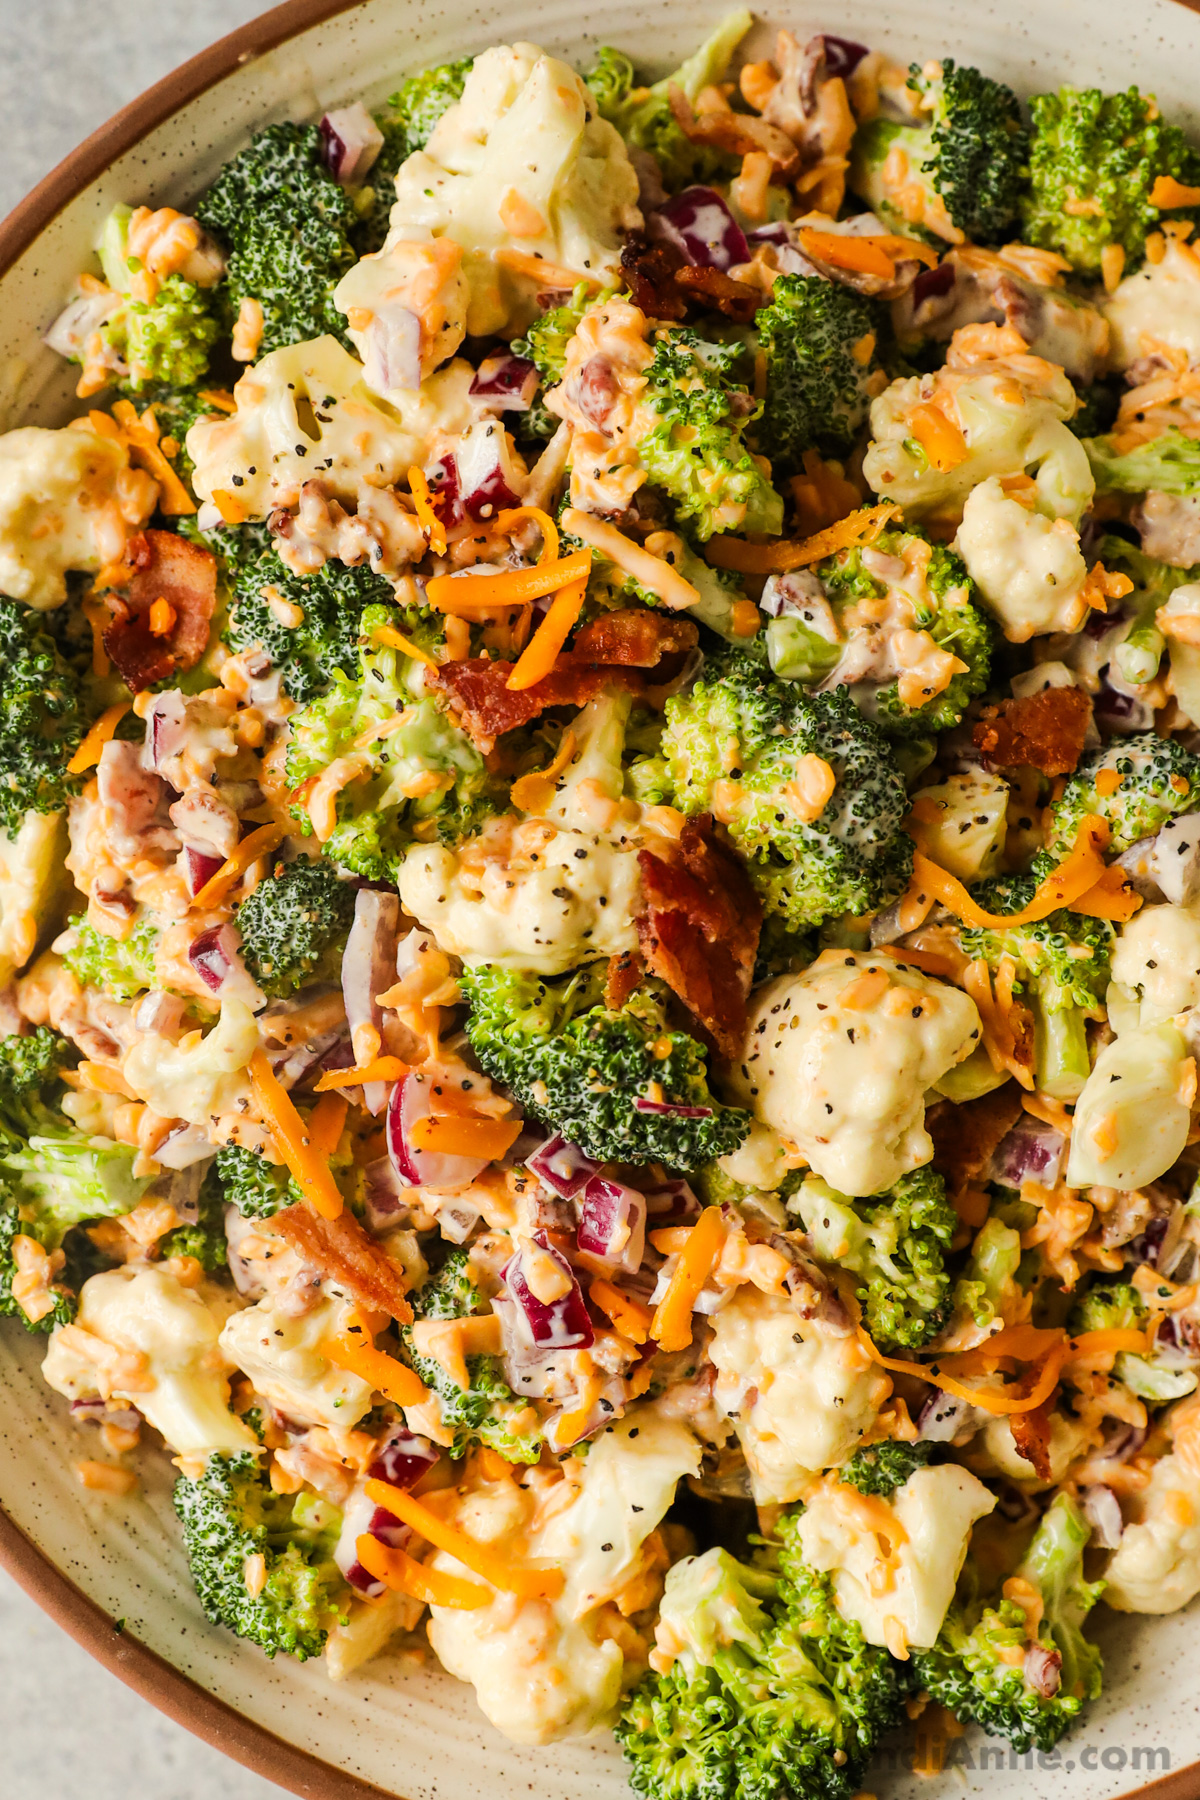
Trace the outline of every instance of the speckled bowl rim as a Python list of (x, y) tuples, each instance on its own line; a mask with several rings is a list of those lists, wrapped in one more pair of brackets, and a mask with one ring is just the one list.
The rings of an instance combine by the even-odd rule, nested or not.
[[(0, 1564), (39, 1608), (106, 1669), (168, 1717), (263, 1778), (305, 1800), (401, 1800), (396, 1796), (292, 1745), (223, 1702), (123, 1630), (46, 1556), (0, 1507)], [(0, 224), (0, 278), (6, 273), (71, 201), (158, 126), (245, 64), (330, 19), (356, 9), (362, 0), (286, 0), (190, 59), (113, 116), (54, 168)], [(1200, 1800), (1199, 1760), (1128, 1792), (1119, 1800)], [(1178, 4), (1200, 12), (1200, 0), (1174, 0)]]

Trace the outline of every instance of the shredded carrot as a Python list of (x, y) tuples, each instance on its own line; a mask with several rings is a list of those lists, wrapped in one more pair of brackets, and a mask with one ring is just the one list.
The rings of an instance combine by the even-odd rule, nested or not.
[(375, 641), (391, 648), (396, 649), (420, 661), (430, 668), (437, 669), (439, 665), (434, 657), (392, 626), (383, 625), (376, 628), (372, 634)]
[(99, 763), (104, 745), (111, 740), (119, 723), (129, 709), (131, 701), (116, 703), (105, 710), (91, 727), (67, 765), (67, 772), (73, 775), (82, 773)]
[(903, 963), (909, 963), (922, 971), (940, 979), (953, 980), (959, 966), (952, 957), (934, 951), (915, 949), (901, 945), (880, 946), (873, 954), (886, 954)]
[(1071, 1340), (1067, 1358), (1068, 1362), (1100, 1355), (1113, 1355), (1123, 1352), (1145, 1354), (1148, 1348), (1148, 1332), (1131, 1329), (1112, 1328), (1089, 1331), (1080, 1335)]
[(409, 486), (419, 523), (426, 536), (429, 548), (435, 555), (442, 556), (446, 555), (446, 544), (445, 529), (434, 508), (427, 479), (421, 467), (413, 466), (408, 471)]
[(506, 686), (509, 690), (522, 691), (534, 686), (551, 672), (568, 635), (578, 619), (587, 592), (587, 580), (583, 579), (569, 584), (559, 590), (508, 678)]
[[(858, 1335), (863, 1347), (874, 1362), (889, 1371), (914, 1375), (978, 1406), (996, 1416), (1004, 1416), (1036, 1410), (1053, 1392), (1070, 1348), (1065, 1337), (1045, 1353), (1038, 1379), (1029, 1393), (1011, 1398), (996, 1390), (965, 1385), (946, 1369), (946, 1361), (923, 1363), (884, 1357), (860, 1325)], [(962, 1359), (951, 1359), (957, 1366)]]
[(559, 559), (559, 533), (555, 522), (543, 508), (530, 505), (524, 505), (501, 511), (493, 521), (497, 531), (511, 537), (521, 524), (529, 522), (536, 525), (542, 537), (542, 546), (538, 559), (539, 565), (550, 565)]
[(428, 1116), (414, 1122), (410, 1134), (413, 1147), (448, 1155), (485, 1158), (488, 1162), (502, 1157), (520, 1135), (523, 1125), (520, 1119), (507, 1120), (460, 1116)]
[(349, 1104), (345, 1095), (325, 1092), (310, 1116), (308, 1134), (314, 1149), (318, 1154), (331, 1155), (336, 1148), (343, 1130)]
[(269, 823), (259, 827), (240, 842), (232, 854), (194, 896), (192, 906), (198, 909), (210, 909), (220, 904), (237, 881), (257, 858), (268, 854), (277, 847), (285, 835), (284, 828), (280, 825)]
[(922, 404), (913, 409), (908, 420), (912, 435), (921, 446), (933, 467), (940, 472), (949, 472), (966, 460), (968, 453), (966, 442), (960, 429), (940, 408), (932, 404)]
[(103, 640), (103, 633), (110, 616), (106, 608), (94, 599), (83, 602), (82, 610), (90, 628), (92, 640), (92, 674), (102, 680), (108, 676), (111, 666)]
[(960, 920), (976, 928), (1002, 928), (1042, 920), (1061, 907), (1074, 906), (1106, 875), (1102, 852), (1111, 835), (1106, 821), (1091, 814), (1082, 820), (1074, 846), (1066, 859), (1039, 884), (1029, 905), (1009, 915), (988, 912), (973, 900), (962, 883), (919, 851), (915, 854), (912, 886), (930, 892)]
[(411, 1558), (402, 1550), (388, 1547), (369, 1534), (362, 1534), (356, 1541), (356, 1554), (359, 1562), (368, 1573), (391, 1589), (404, 1593), (427, 1604), (462, 1610), (474, 1610), (489, 1604), (492, 1597), (487, 1589), (440, 1570), (431, 1569)]
[(382, 1350), (347, 1333), (342, 1333), (322, 1341), (321, 1351), (328, 1361), (340, 1368), (359, 1377), (387, 1399), (400, 1406), (420, 1405), (427, 1397), (427, 1390), (415, 1372)]
[(523, 569), (498, 570), (494, 574), (473, 576), (444, 575), (434, 577), (425, 585), (428, 603), (441, 611), (470, 619), (484, 613), (508, 610), (557, 591), (569, 583), (586, 580), (591, 567), (592, 551), (588, 548), (551, 563), (542, 563)]
[(1094, 886), (1072, 903), (1075, 911), (1085, 915), (1124, 923), (1129, 921), (1143, 904), (1143, 897), (1136, 892), (1118, 864), (1108, 866)]
[(1184, 185), (1170, 175), (1161, 175), (1156, 178), (1149, 195), (1150, 205), (1162, 210), (1200, 206), (1200, 187)]
[(596, 277), (560, 266), (532, 254), (509, 248), (501, 248), (494, 252), (495, 261), (516, 274), (532, 280), (544, 289), (569, 292), (582, 283), (598, 289), (602, 284)]
[(893, 503), (885, 502), (874, 506), (861, 508), (803, 541), (778, 540), (768, 544), (752, 544), (746, 540), (724, 535), (712, 538), (705, 546), (705, 558), (712, 566), (747, 574), (784, 573), (813, 564), (849, 546), (872, 541), (901, 510)]
[(343, 1211), (343, 1199), (330, 1171), (291, 1099), (274, 1074), (264, 1050), (260, 1047), (254, 1053), (249, 1064), (249, 1074), (255, 1098), (283, 1158), (307, 1201), (318, 1214), (328, 1219), (336, 1219)]
[(229, 491), (221, 489), (214, 489), (211, 496), (212, 504), (216, 506), (224, 523), (230, 525), (238, 525), (246, 522), (247, 515), (243, 506)]
[(452, 1524), (439, 1518), (429, 1507), (406, 1491), (384, 1481), (371, 1480), (366, 1483), (366, 1496), (393, 1514), (433, 1545), (451, 1555), (496, 1588), (526, 1599), (554, 1599), (562, 1592), (564, 1577), (560, 1568), (514, 1567), (488, 1546), (477, 1541)]
[(549, 804), (556, 790), (556, 778), (566, 769), (575, 753), (577, 742), (574, 732), (568, 728), (564, 733), (558, 749), (552, 761), (545, 769), (532, 771), (521, 777), (513, 784), (510, 794), (511, 802), (518, 810), (538, 814), (542, 813)]
[(725, 1226), (719, 1207), (706, 1207), (691, 1230), (666, 1292), (656, 1308), (650, 1328), (650, 1335), (664, 1352), (673, 1352), (685, 1349), (691, 1340), (693, 1306), (719, 1255), (725, 1239)]
[(608, 1318), (618, 1332), (639, 1346), (647, 1341), (654, 1316), (651, 1309), (633, 1297), (622, 1292), (606, 1279), (597, 1277), (589, 1286), (589, 1298)]
[(389, 1055), (380, 1055), (365, 1065), (329, 1071), (320, 1077), (314, 1085), (316, 1092), (324, 1094), (333, 1090), (381, 1081), (390, 1082), (402, 1079), (408, 1072), (408, 1066), (397, 1057)]

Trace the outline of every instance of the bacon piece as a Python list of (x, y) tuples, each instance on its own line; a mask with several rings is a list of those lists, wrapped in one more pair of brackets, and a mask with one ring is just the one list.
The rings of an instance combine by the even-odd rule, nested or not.
[(345, 1210), (336, 1220), (327, 1220), (304, 1205), (294, 1205), (275, 1214), (272, 1225), (315, 1271), (347, 1292), (357, 1304), (368, 1311), (383, 1312), (401, 1323), (412, 1322), (412, 1309), (406, 1297), (405, 1275), (379, 1242), (370, 1237), (351, 1212)]
[(621, 264), (634, 304), (650, 317), (661, 320), (682, 320), (687, 312), (686, 299), (675, 284), (674, 276), (685, 264), (684, 258), (676, 246), (664, 241), (651, 244), (641, 234), (633, 234), (627, 241), (622, 253)]
[(552, 672), (529, 689), (511, 691), (506, 686), (513, 664), (478, 657), (443, 665), (426, 678), (458, 723), (482, 752), (490, 754), (498, 737), (525, 724), (553, 706), (582, 706), (608, 686), (622, 687), (641, 697), (648, 685), (641, 671), (657, 668), (666, 659), (694, 649), (699, 634), (693, 621), (644, 609), (627, 609), (602, 616), (578, 633), (573, 647), (559, 656)]
[(627, 951), (610, 957), (607, 968), (604, 996), (604, 1004), (609, 1010), (618, 1011), (639, 985), (643, 972), (640, 958), (633, 952)]
[(758, 310), (768, 304), (768, 297), (760, 289), (713, 268), (684, 266), (676, 271), (673, 278), (677, 287), (683, 289), (686, 295), (711, 305), (736, 322), (746, 324), (752, 323)]
[(750, 989), (762, 920), (762, 906), (741, 861), (715, 831), (710, 815), (687, 821), (677, 841), (658, 852), (642, 849), (638, 857), (647, 909), (635, 920), (643, 956), (651, 971), (664, 979), (702, 1026), (722, 1056), (732, 1059), (740, 1049), (746, 1026), (746, 998)]
[(697, 115), (680, 86), (672, 83), (668, 91), (670, 109), (677, 124), (690, 141), (714, 147), (735, 156), (764, 152), (770, 157), (777, 175), (786, 177), (796, 172), (800, 159), (797, 147), (783, 131), (759, 117), (736, 113), (727, 104), (706, 106)]
[(1049, 777), (1073, 773), (1082, 753), (1091, 712), (1091, 699), (1081, 688), (1060, 686), (984, 708), (972, 734), (974, 743), (996, 768), (1033, 767)]
[(1015, 1083), (1007, 1082), (1000, 1087), (976, 1099), (959, 1104), (941, 1100), (926, 1110), (926, 1128), (933, 1141), (932, 1167), (945, 1178), (948, 1189), (956, 1191), (977, 1181), (988, 1166), (996, 1149), (1016, 1123), (1022, 1112), (1021, 1094)]
[[(217, 563), (212, 553), (172, 532), (152, 529), (131, 537), (126, 555), (132, 566), (129, 582), (113, 597), (117, 610), (103, 637), (106, 652), (131, 691), (136, 693), (196, 665), (207, 647), (211, 621), (216, 607)], [(150, 608), (159, 599), (166, 601), (175, 617), (169, 631), (160, 636), (150, 631)]]
[(1054, 1399), (1053, 1396), (1036, 1409), (1028, 1412), (1011, 1414), (1009, 1419), (1014, 1446), (1019, 1456), (1031, 1465), (1038, 1478), (1046, 1482), (1053, 1479), (1049, 1450)]

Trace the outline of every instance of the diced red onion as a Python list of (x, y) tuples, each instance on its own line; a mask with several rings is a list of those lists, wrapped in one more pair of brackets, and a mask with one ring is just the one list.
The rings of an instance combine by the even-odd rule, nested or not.
[(190, 896), (194, 898), (223, 864), (224, 859), (214, 852), (186, 843), (181, 851), (178, 863)]
[(44, 335), (42, 341), (49, 348), (65, 358), (79, 360), (84, 355), (88, 341), (107, 321), (116, 308), (122, 303), (121, 296), (105, 288), (100, 293), (80, 293), (64, 308)]
[(1084, 1492), (1081, 1509), (1093, 1528), (1092, 1544), (1100, 1549), (1114, 1549), (1121, 1542), (1124, 1526), (1120, 1505), (1116, 1495), (1112, 1489), (1103, 1485), (1091, 1485)]
[(410, 1489), (438, 1460), (439, 1452), (429, 1439), (403, 1430), (392, 1433), (378, 1448), (375, 1460), (369, 1465), (367, 1473), (370, 1478), (385, 1481), (404, 1490)]
[(108, 1424), (125, 1431), (137, 1431), (143, 1421), (141, 1413), (130, 1405), (113, 1410), (104, 1399), (97, 1397), (74, 1399), (70, 1404), (70, 1414), (78, 1423)]
[(186, 744), (187, 702), (179, 690), (169, 690), (158, 694), (154, 698), (146, 718), (142, 760), (143, 767), (159, 774), (167, 762), (181, 753)]
[(772, 617), (790, 616), (802, 613), (807, 603), (819, 602), (823, 608), (827, 605), (825, 591), (818, 577), (810, 570), (799, 570), (788, 574), (772, 576), (766, 584), (759, 602), (760, 609)]
[(592, 1178), (582, 1192), (577, 1237), (578, 1249), (608, 1269), (634, 1272), (639, 1268), (644, 1254), (647, 1210), (645, 1199), (640, 1192), (615, 1181), (597, 1175)]
[(383, 396), (394, 391), (417, 392), (421, 379), (421, 324), (419, 316), (395, 302), (383, 304), (373, 315), (364, 333), (363, 378), (367, 386)]
[(626, 1383), (618, 1376), (607, 1382), (581, 1420), (577, 1409), (569, 1402), (547, 1422), (546, 1437), (551, 1449), (560, 1454), (597, 1433), (623, 1414), (627, 1396)]
[(844, 78), (852, 73), (868, 52), (868, 47), (836, 35), (823, 34), (825, 68), (829, 76)]
[(164, 1167), (177, 1170), (184, 1169), (201, 1160), (210, 1159), (214, 1151), (206, 1128), (192, 1125), (180, 1125), (167, 1136), (154, 1152), (155, 1160)]
[(389, 1156), (385, 1155), (370, 1162), (363, 1168), (363, 1193), (366, 1222), (369, 1230), (375, 1233), (382, 1233), (395, 1227), (407, 1212), (407, 1203), (404, 1197), (409, 1184), (400, 1178)]
[(1062, 1658), (1060, 1652), (1048, 1649), (1037, 1643), (1031, 1643), (1026, 1650), (1023, 1671), (1027, 1685), (1044, 1698), (1049, 1698), (1058, 1692), (1061, 1685), (1061, 1672)]
[[(384, 1016), (375, 997), (393, 984), (400, 911), (398, 896), (365, 887), (356, 894), (354, 918), (343, 956), (341, 974), (342, 991), (353, 1045), (365, 1027), (380, 1035)], [(365, 1107), (374, 1115), (379, 1115), (387, 1101), (387, 1085), (381, 1081), (366, 1083), (363, 1090)]]
[(438, 1226), (442, 1237), (456, 1244), (466, 1243), (482, 1217), (481, 1209), (469, 1202), (450, 1195), (435, 1208)]
[(919, 1440), (930, 1442), (951, 1442), (970, 1416), (973, 1409), (968, 1401), (939, 1389), (925, 1403), (917, 1418)]
[(1101, 1446), (1099, 1454), (1103, 1459), (1121, 1463), (1126, 1461), (1140, 1450), (1148, 1434), (1146, 1427), (1134, 1426), (1121, 1421), (1114, 1421), (1111, 1433)]
[(524, 479), (516, 465), (507, 434), (502, 425), (494, 420), (480, 420), (469, 427), (460, 440), (456, 455), (458, 478), (466, 511), (475, 519), (491, 518), (498, 510), (519, 505)]
[(418, 1119), (431, 1116), (431, 1086), (427, 1077), (415, 1071), (393, 1087), (388, 1105), (386, 1129), (389, 1156), (398, 1175), (409, 1184), (451, 1190), (473, 1182), (486, 1166), (488, 1159), (446, 1154), (415, 1147), (411, 1141), (411, 1132)]
[(670, 242), (691, 265), (724, 271), (750, 260), (750, 251), (745, 234), (720, 194), (710, 187), (697, 185), (686, 189), (671, 198), (649, 218), (650, 234)]
[(711, 1117), (713, 1113), (713, 1108), (691, 1106), (673, 1102), (657, 1102), (638, 1095), (634, 1100), (634, 1109), (641, 1113), (685, 1119), (699, 1119)]
[(234, 972), (240, 941), (237, 931), (231, 924), (226, 923), (202, 931), (188, 946), (188, 962), (211, 992), (219, 993)]
[(443, 526), (448, 528), (461, 522), (464, 515), (461, 497), (461, 489), (456, 458), (451, 453), (425, 469), (426, 480), (429, 487), (434, 510)]
[(187, 1003), (182, 996), (167, 993), (161, 990), (151, 990), (139, 1000), (134, 1008), (133, 1020), (137, 1030), (171, 1038), (181, 1028)]
[(351, 105), (328, 112), (321, 119), (319, 127), (323, 162), (341, 186), (348, 188), (362, 184), (366, 175), (377, 159), (384, 144), (384, 135), (361, 101)]
[(990, 1179), (1004, 1186), (1018, 1188), (1025, 1182), (1032, 1181), (1052, 1190), (1057, 1186), (1066, 1146), (1064, 1137), (1058, 1130), (1027, 1116), (1005, 1136), (994, 1153), (990, 1169)]
[(563, 1199), (575, 1198), (598, 1171), (600, 1165), (586, 1156), (578, 1146), (556, 1134), (541, 1145), (526, 1161), (526, 1166), (551, 1192)]
[(701, 1210), (700, 1202), (687, 1181), (681, 1178), (667, 1182), (659, 1188), (646, 1191), (645, 1196), (649, 1216), (653, 1221), (656, 1228), (671, 1224), (690, 1222), (698, 1218)]
[(544, 1233), (538, 1232), (534, 1239), (543, 1251), (559, 1268), (569, 1284), (561, 1298), (549, 1303), (539, 1300), (531, 1291), (524, 1272), (524, 1253), (520, 1251), (508, 1262), (501, 1274), (508, 1294), (518, 1305), (520, 1322), (531, 1344), (543, 1349), (561, 1349), (590, 1346), (594, 1340), (594, 1331), (578, 1281), (565, 1256), (550, 1244)]
[(923, 270), (914, 280), (911, 290), (911, 299), (914, 310), (926, 301), (947, 296), (953, 290), (956, 280), (955, 266), (947, 261)]
[(482, 403), (482, 410), (496, 412), (527, 410), (531, 406), (538, 387), (538, 371), (533, 361), (507, 352), (498, 352), (484, 359), (475, 374), (469, 390), (469, 397)]
[(411, 1535), (410, 1529), (392, 1514), (369, 1499), (364, 1489), (358, 1489), (351, 1497), (344, 1510), (341, 1530), (333, 1552), (333, 1561), (349, 1585), (365, 1597), (378, 1598), (385, 1590), (385, 1584), (369, 1573), (358, 1560), (357, 1543), (359, 1537), (368, 1533), (390, 1548), (402, 1548)]

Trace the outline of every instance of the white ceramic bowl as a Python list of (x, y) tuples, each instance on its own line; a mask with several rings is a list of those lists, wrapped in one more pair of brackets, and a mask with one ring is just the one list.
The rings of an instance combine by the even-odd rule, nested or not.
[[(627, 1793), (618, 1752), (605, 1737), (532, 1751), (509, 1746), (480, 1716), (469, 1689), (433, 1668), (413, 1673), (386, 1657), (338, 1687), (327, 1682), (323, 1663), (273, 1662), (206, 1623), (188, 1582), (169, 1499), (171, 1471), (164, 1457), (153, 1463), (134, 1502), (99, 1502), (75, 1484), (71, 1464), (83, 1453), (79, 1435), (37, 1373), (42, 1344), (8, 1323), (0, 1328), (0, 1557), (38, 1602), (108, 1667), (175, 1718), (291, 1791), (318, 1800), (485, 1800), (522, 1793), (536, 1800), (621, 1800)], [(22, 422), (61, 423), (73, 403), (65, 366), (38, 341), (87, 258), (99, 222), (115, 202), (186, 203), (259, 124), (306, 116), (361, 95), (377, 103), (404, 73), (502, 41), (527, 38), (586, 64), (595, 45), (610, 41), (664, 72), (728, 9), (720, 0), (612, 1), (601, 9), (579, 0), (289, 0), (152, 89), (68, 158), (0, 228), (0, 420), (4, 429)], [(1113, 88), (1136, 80), (1172, 116), (1200, 135), (1200, 17), (1175, 0), (910, 0), (900, 9), (876, 0), (799, 0), (773, 18), (803, 34), (827, 27), (905, 58), (952, 54), (1028, 93), (1064, 80)], [(867, 1782), (888, 1800), (985, 1790), (997, 1800), (1112, 1800), (1154, 1779), (1154, 1800), (1200, 1800), (1200, 1663), (1194, 1610), (1162, 1620), (1101, 1619), (1107, 1666), (1104, 1698), (1056, 1756), (1023, 1758), (972, 1736), (951, 1753), (956, 1765), (934, 1782), (882, 1765)]]

